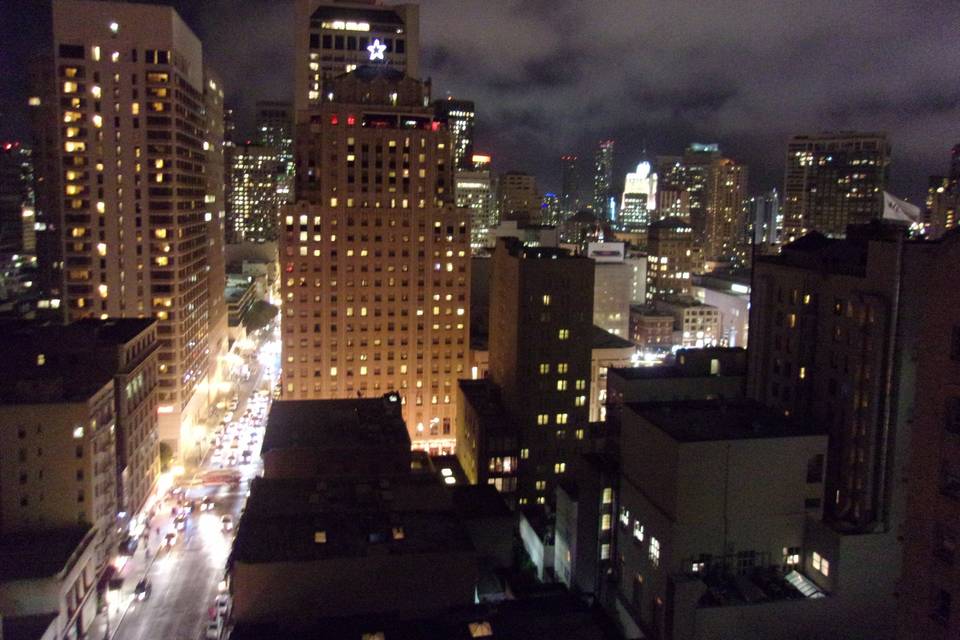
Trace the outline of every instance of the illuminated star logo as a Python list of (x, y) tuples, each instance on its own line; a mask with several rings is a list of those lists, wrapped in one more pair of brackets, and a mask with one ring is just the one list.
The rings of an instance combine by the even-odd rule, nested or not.
[(384, 60), (384, 53), (386, 49), (386, 45), (382, 43), (379, 39), (374, 39), (373, 43), (368, 46), (367, 49), (370, 54), (369, 61), (377, 60)]

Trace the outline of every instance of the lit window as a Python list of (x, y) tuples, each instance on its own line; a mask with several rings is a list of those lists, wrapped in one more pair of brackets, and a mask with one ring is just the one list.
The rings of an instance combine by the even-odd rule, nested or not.
[(576, 407), (580, 407), (585, 406), (586, 402), (586, 396), (584, 395), (580, 395), (575, 398), (575, 405)]
[(651, 536), (650, 540), (649, 557), (650, 561), (655, 567), (659, 566), (660, 556), (660, 543), (656, 538)]
[(73, 433), (73, 438), (76, 439), (82, 439), (84, 434), (84, 429), (82, 425), (74, 428)]
[(538, 414), (537, 419), (537, 424), (540, 425), (545, 425), (549, 423), (549, 418), (548, 414)]
[(557, 390), (559, 391), (563, 391), (567, 390), (568, 386), (568, 384), (567, 380), (563, 379), (558, 379), (557, 382)]
[(576, 390), (584, 390), (586, 387), (585, 379), (578, 379), (576, 382), (575, 386)]
[(639, 520), (635, 520), (633, 528), (633, 538), (639, 542), (643, 542), (645, 533), (644, 532), (644, 526), (640, 524)]
[(568, 372), (568, 363), (559, 363), (557, 369), (558, 373), (564, 374)]
[(544, 307), (545, 306), (549, 306), (551, 303), (551, 296), (548, 294), (544, 294), (542, 299)]
[(314, 539), (316, 544), (325, 544), (327, 541), (327, 536), (326, 531), (315, 531), (315, 537)]
[(43, 353), (37, 355), (36, 361), (38, 366), (43, 366), (45, 363), (45, 354), (41, 354)]
[(604, 488), (602, 495), (602, 504), (611, 504), (613, 497), (613, 491), (612, 487)]
[(610, 557), (610, 543), (603, 543), (601, 546), (601, 560), (608, 560)]
[(555, 465), (554, 470), (556, 474), (563, 474), (565, 471), (565, 462), (557, 462), (559, 463), (555, 463)]
[(529, 448), (524, 448), (520, 450), (520, 458), (523, 459), (528, 459), (529, 457)]
[(620, 512), (620, 521), (621, 525), (625, 527), (629, 525), (630, 515), (629, 509), (625, 507), (621, 507)]
[(558, 339), (561, 340), (565, 340), (569, 339), (569, 330), (567, 329), (560, 329), (558, 332)]
[(556, 416), (556, 424), (563, 425), (568, 423), (568, 413), (557, 413)]
[(813, 552), (812, 557), (812, 561), (811, 563), (814, 570), (819, 571), (822, 575), (827, 576), (829, 575), (829, 561), (817, 552)]
[(550, 366), (549, 363), (541, 363), (539, 366), (539, 372), (541, 375), (546, 374), (548, 374), (550, 370)]

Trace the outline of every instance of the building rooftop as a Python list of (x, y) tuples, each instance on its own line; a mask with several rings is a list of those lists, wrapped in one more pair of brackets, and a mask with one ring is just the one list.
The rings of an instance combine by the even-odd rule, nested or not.
[(452, 506), (452, 492), (430, 475), (414, 476), (390, 481), (369, 479), (361, 480), (254, 480), (245, 511), (238, 526), (231, 560), (249, 563), (316, 561), (339, 557), (367, 556), (377, 554), (404, 554), (470, 551), (473, 547)]
[(330, 618), (322, 619), (308, 628), (295, 630), (283, 627), (282, 622), (263, 624), (237, 624), (231, 635), (232, 640), (270, 640), (281, 637), (287, 640), (314, 640), (322, 638), (347, 638), (382, 637), (388, 640), (469, 640), (476, 638), (509, 639), (562, 638), (566, 640), (611, 640), (621, 637), (615, 630), (614, 625), (598, 608), (589, 607), (576, 597), (567, 593), (551, 593), (542, 596), (455, 608), (427, 617), (368, 615), (334, 619)]
[(57, 575), (68, 565), (72, 556), (84, 542), (90, 531), (90, 526), (75, 527), (38, 532), (34, 531), (0, 534), (0, 582), (46, 578)]
[(399, 394), (394, 393), (375, 398), (328, 400), (310, 400), (280, 401), (272, 403), (262, 447), (263, 455), (272, 449), (293, 447), (332, 448), (340, 449), (348, 445), (360, 449), (376, 449), (386, 447), (410, 448), (409, 434), (401, 414), (401, 403)]
[(599, 327), (594, 325), (592, 337), (592, 349), (599, 349), (630, 348), (635, 346), (632, 342), (615, 335)]
[(651, 304), (647, 304), (643, 305), (630, 305), (630, 313), (636, 315), (647, 317), (651, 317), (664, 318), (662, 319), (673, 321), (673, 315), (657, 309)]
[(681, 400), (661, 402), (628, 403), (624, 406), (655, 426), (676, 441), (685, 443), (696, 442), (805, 436), (814, 434), (804, 429), (801, 424), (752, 400)]

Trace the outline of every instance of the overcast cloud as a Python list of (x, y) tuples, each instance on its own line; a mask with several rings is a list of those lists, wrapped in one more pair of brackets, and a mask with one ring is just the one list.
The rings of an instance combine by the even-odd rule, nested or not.
[[(960, 2), (869, 0), (782, 2), (771, 0), (526, 0), (422, 0), (421, 9), (422, 75), (432, 77), (435, 96), (452, 95), (475, 101), (480, 121), (476, 146), (493, 154), (497, 170), (519, 169), (536, 173), (545, 188), (558, 187), (560, 154), (576, 152), (588, 173), (593, 148), (600, 137), (617, 139), (617, 174), (639, 161), (645, 141), (649, 155), (678, 153), (691, 141), (720, 142), (724, 151), (749, 165), (753, 190), (781, 185), (785, 145), (789, 134), (839, 128), (888, 131), (893, 145), (892, 189), (914, 199), (924, 191), (927, 174), (945, 171), (951, 146), (960, 140), (960, 49), (957, 45)], [(254, 101), (292, 96), (292, 1), (182, 0), (171, 2), (201, 37), (239, 112), (241, 129), (250, 128)], [(22, 4), (4, 3), (3, 18)], [(9, 109), (8, 90), (4, 90), (3, 105)]]

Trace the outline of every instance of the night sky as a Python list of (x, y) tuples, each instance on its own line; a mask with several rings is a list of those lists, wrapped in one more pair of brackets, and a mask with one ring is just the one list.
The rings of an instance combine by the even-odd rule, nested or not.
[[(422, 0), (421, 5), (422, 75), (432, 77), (435, 98), (449, 94), (476, 102), (478, 113), (477, 149), (493, 153), (495, 170), (524, 170), (536, 174), (546, 190), (559, 188), (559, 156), (567, 151), (579, 154), (588, 173), (596, 141), (607, 136), (617, 140), (617, 179), (641, 158), (644, 143), (649, 155), (680, 153), (688, 141), (719, 142), (726, 153), (750, 165), (752, 191), (782, 186), (783, 156), (789, 134), (841, 128), (888, 131), (893, 147), (891, 190), (915, 200), (924, 193), (927, 175), (945, 172), (951, 146), (960, 141), (960, 1), (925, 0), (688, 0), (680, 3), (657, 0)], [(172, 0), (174, 5), (202, 40), (213, 64), (227, 83), (228, 103), (238, 109), (240, 132), (250, 131), (256, 99), (292, 99), (293, 29), (291, 0)], [(25, 62), (45, 36), (43, 0), (9, 0), (0, 5), (4, 37), (0, 50), (0, 138), (25, 137)]]

